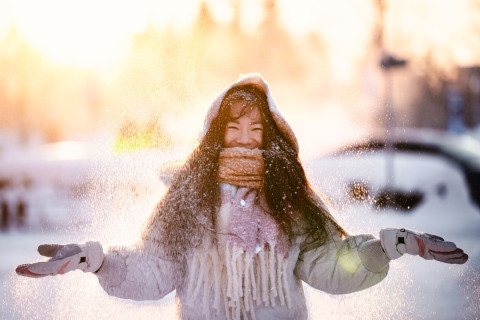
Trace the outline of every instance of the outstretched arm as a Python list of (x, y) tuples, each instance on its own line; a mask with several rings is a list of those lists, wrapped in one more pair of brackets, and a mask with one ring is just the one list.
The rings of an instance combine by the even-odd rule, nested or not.
[(175, 289), (181, 279), (179, 263), (174, 263), (162, 258), (161, 247), (148, 241), (142, 241), (132, 246), (119, 247), (110, 247), (104, 252), (100, 243), (92, 241), (84, 244), (70, 244), (66, 245), (54, 244), (39, 245), (38, 251), (41, 255), (51, 258), (46, 261), (20, 265), (15, 269), (18, 275), (35, 278), (60, 275), (75, 270), (94, 273), (98, 278), (101, 285), (108, 294), (122, 298), (137, 300), (149, 300), (160, 299)]
[(155, 244), (148, 241), (141, 241), (133, 246), (123, 247), (124, 246), (111, 247), (107, 250), (103, 264), (96, 274), (103, 289), (109, 294), (116, 297), (137, 300), (155, 300), (163, 298), (166, 295), (176, 289), (183, 279), (181, 264), (170, 261), (164, 258), (160, 248)]
[(390, 259), (384, 253), (379, 240), (375, 239), (372, 235), (359, 235), (355, 236), (349, 236), (343, 239), (336, 236), (332, 236), (331, 240), (323, 246), (303, 252), (299, 257), (295, 270), (295, 274), (302, 280), (313, 287), (331, 294), (344, 294), (359, 291), (375, 285), (385, 278), (388, 272)]
[(402, 229), (381, 229), (379, 240), (370, 235), (347, 236), (344, 240), (333, 235), (330, 242), (320, 247), (304, 252), (299, 258), (295, 271), (296, 275), (311, 286), (332, 294), (340, 294), (353, 292), (365, 289), (378, 283), (388, 274), (389, 261), (400, 257), (405, 253), (416, 255), (428, 260), (434, 259), (441, 262), (453, 264), (463, 264), (468, 260), (468, 256), (452, 242), (445, 241), (440, 237), (428, 234)]

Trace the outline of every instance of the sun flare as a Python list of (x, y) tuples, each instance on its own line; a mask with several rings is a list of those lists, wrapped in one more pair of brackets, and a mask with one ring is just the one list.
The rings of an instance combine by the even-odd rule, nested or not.
[(19, 31), (33, 47), (55, 63), (66, 64), (83, 67), (96, 67), (109, 66), (120, 58), (130, 43), (132, 35), (145, 29), (149, 24), (168, 23), (184, 24), (191, 19), (196, 7), (192, 5), (193, 9), (185, 10), (183, 15), (176, 14), (182, 10), (181, 2), (170, 2), (167, 8), (163, 3), (149, 0), (116, 2), (112, 0), (100, 1), (89, 0), (81, 1), (73, 1), (51, 0), (41, 1), (22, 0), (18, 1), (11, 1), (3, 8), (7, 11), (0, 15)]

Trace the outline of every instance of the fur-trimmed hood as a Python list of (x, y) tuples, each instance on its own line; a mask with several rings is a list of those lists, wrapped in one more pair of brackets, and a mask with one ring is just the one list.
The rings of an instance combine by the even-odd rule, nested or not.
[[(253, 85), (265, 93), (272, 117), (280, 131), (286, 139), (293, 147), (298, 154), (299, 150), (299, 147), (297, 139), (292, 129), (280, 112), (272, 95), (268, 84), (259, 73), (250, 73), (245, 75), (240, 75), (239, 79), (227, 86), (219, 92), (210, 105), (206, 114), (203, 128), (199, 136), (199, 142), (203, 139), (210, 128), (212, 122), (219, 114), (221, 104), (227, 93), (232, 88), (243, 85)], [(177, 161), (175, 162), (169, 162), (163, 165), (159, 172), (159, 177), (166, 185), (170, 185), (174, 178), (174, 174), (182, 164), (181, 162)]]
[(240, 76), (239, 79), (222, 90), (213, 101), (205, 117), (203, 130), (200, 138), (203, 138), (206, 133), (209, 129), (212, 122), (218, 115), (220, 108), (220, 106), (227, 92), (231, 89), (238, 86), (250, 84), (255, 86), (261, 90), (266, 94), (270, 112), (277, 126), (281, 132), (294, 147), (298, 154), (299, 148), (297, 140), (293, 131), (285, 119), (283, 118), (271, 93), (268, 84), (259, 73), (249, 73), (249, 74)]

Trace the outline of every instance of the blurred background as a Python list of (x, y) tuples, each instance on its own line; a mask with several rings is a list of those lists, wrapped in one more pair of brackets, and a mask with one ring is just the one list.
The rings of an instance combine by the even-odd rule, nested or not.
[[(395, 318), (452, 319), (448, 310), (462, 310), (461, 318), (480, 318), (480, 257), (478, 243), (480, 235), (480, 146), (480, 2), (476, 0), (340, 0), (222, 0), (130, 1), (0, 0), (0, 299), (0, 317), (7, 319), (88, 317), (146, 318), (174, 316), (171, 297), (162, 302), (136, 303), (108, 297), (91, 278), (80, 274), (67, 275), (62, 279), (19, 279), (13, 272), (16, 265), (40, 259), (34, 249), (42, 242), (73, 242), (96, 238), (106, 245), (134, 242), (143, 222), (166, 189), (161, 179), (164, 165), (186, 157), (195, 146), (207, 108), (217, 93), (244, 73), (260, 72), (269, 84), (279, 108), (296, 133), (301, 149), (300, 155), (315, 186), (321, 191), (340, 222), (353, 232), (378, 234), (378, 227), (401, 225), (454, 237), (470, 252), (471, 260), (464, 266), (452, 269), (405, 258), (383, 284), (359, 294), (335, 297), (309, 290), (312, 318), (355, 318), (376, 319)], [(106, 307), (91, 307), (99, 301)], [(359, 143), (360, 148), (344, 150)]]

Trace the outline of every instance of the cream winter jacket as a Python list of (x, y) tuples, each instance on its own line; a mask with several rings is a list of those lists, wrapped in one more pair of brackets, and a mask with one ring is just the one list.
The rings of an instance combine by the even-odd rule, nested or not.
[[(365, 289), (378, 283), (387, 276), (389, 260), (383, 251), (379, 241), (370, 235), (357, 235), (344, 238), (332, 237), (330, 241), (321, 247), (300, 253), (305, 237), (298, 237), (290, 249), (286, 274), (291, 302), (291, 307), (282, 306), (277, 296), (275, 307), (270, 306), (258, 305), (254, 308), (255, 319), (308, 319), (308, 312), (302, 285), (302, 281), (315, 288), (331, 294), (340, 294), (349, 293)], [(137, 300), (158, 300), (175, 290), (178, 310), (178, 318), (183, 319), (228, 319), (223, 307), (213, 311), (213, 300), (206, 307), (210, 309), (207, 315), (203, 310), (204, 306), (203, 295), (199, 295), (195, 301), (187, 301), (187, 285), (190, 279), (182, 275), (182, 266), (166, 260), (159, 255), (159, 247), (148, 241), (143, 241), (129, 247), (112, 247), (107, 250), (103, 265), (96, 274), (101, 285), (108, 294), (122, 298)], [(192, 263), (190, 258), (187, 262), (187, 271)]]
[[(380, 242), (370, 235), (349, 236), (343, 239), (334, 232), (330, 232), (329, 240), (321, 247), (307, 249), (305, 245), (308, 241), (304, 236), (298, 236), (290, 246), (287, 262), (282, 262), (282, 271), (276, 271), (283, 279), (277, 283), (288, 291), (285, 295), (290, 299), (288, 304), (279, 297), (272, 294), (269, 303), (257, 303), (247, 315), (237, 315), (236, 318), (275, 319), (308, 319), (308, 311), (303, 290), (302, 282), (330, 294), (343, 294), (362, 290), (378, 283), (387, 275), (389, 261), (382, 248)], [(225, 300), (221, 299), (210, 301), (204, 297), (220, 296), (208, 291), (213, 287), (196, 290), (207, 290), (192, 296), (188, 286), (197, 279), (190, 279), (192, 267), (199, 265), (205, 269), (210, 266), (199, 264), (194, 258), (201, 246), (186, 254), (184, 262), (174, 262), (166, 258), (165, 250), (158, 241), (149, 240), (148, 237), (132, 246), (108, 248), (102, 267), (96, 274), (100, 283), (107, 293), (117, 297), (138, 300), (158, 300), (175, 290), (178, 310), (178, 317), (182, 319), (227, 319), (233, 317), (226, 310)], [(214, 101), (207, 114), (204, 129), (205, 134), (219, 110), (220, 104), (226, 93), (231, 87), (241, 84), (253, 83), (266, 93), (270, 110), (277, 126), (298, 152), (298, 144), (292, 130), (280, 114), (270, 93), (267, 83), (257, 74), (250, 74), (224, 89)], [(220, 260), (215, 258), (219, 246), (213, 246), (216, 271), (224, 272), (224, 266)], [(216, 280), (225, 278), (221, 275), (215, 274)], [(206, 280), (213, 282), (210, 276)], [(225, 209), (220, 207), (218, 213)], [(216, 221), (222, 220), (217, 217)]]

